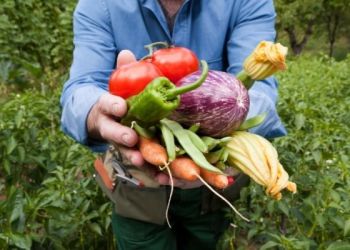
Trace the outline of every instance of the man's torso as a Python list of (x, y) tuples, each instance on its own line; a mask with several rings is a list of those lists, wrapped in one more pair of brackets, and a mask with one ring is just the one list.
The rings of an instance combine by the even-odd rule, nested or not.
[[(150, 43), (160, 41), (165, 41), (178, 46), (184, 46), (193, 50), (199, 58), (207, 61), (211, 69), (220, 70), (225, 70), (227, 66), (225, 55), (226, 44), (230, 33), (234, 25), (233, 10), (235, 5), (237, 5), (237, 1), (233, 1), (219, 0), (215, 1), (201, 0), (183, 0), (183, 4), (169, 5), (152, 0), (140, 0), (136, 1), (124, 0), (114, 1), (110, 0), (106, 0), (107, 8), (109, 11), (113, 32), (117, 52), (124, 49), (128, 49), (134, 52), (138, 60), (148, 53), (143, 46)], [(169, 19), (173, 18), (172, 31), (169, 27)], [(169, 8), (168, 19), (165, 13), (164, 6)]]

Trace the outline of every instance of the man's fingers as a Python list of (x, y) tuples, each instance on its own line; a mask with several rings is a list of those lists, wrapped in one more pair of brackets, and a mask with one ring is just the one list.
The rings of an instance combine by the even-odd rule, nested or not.
[(123, 158), (123, 162), (137, 167), (142, 167), (144, 164), (144, 160), (141, 154), (138, 150), (130, 148), (124, 147), (118, 145), (118, 149), (120, 152)]
[[(171, 185), (170, 177), (164, 173), (160, 172), (155, 176), (155, 180), (161, 185)], [(179, 187), (181, 188), (185, 185), (186, 181), (178, 179), (173, 177), (173, 184), (175, 187)]]
[(122, 125), (116, 122), (108, 116), (105, 116), (100, 118), (99, 123), (98, 125), (101, 137), (106, 140), (114, 143), (123, 145), (128, 147), (132, 147), (135, 146), (138, 140), (138, 136), (134, 130), (128, 127)]
[(163, 173), (159, 173), (155, 176), (155, 180), (161, 185), (169, 185), (170, 180), (168, 176)]
[(123, 98), (107, 93), (101, 96), (97, 104), (99, 109), (102, 113), (116, 117), (121, 117), (125, 115), (127, 111), (127, 106), (126, 102)]
[(136, 57), (135, 56), (130, 50), (123, 50), (118, 53), (117, 61), (116, 66), (117, 68), (123, 65), (125, 65), (136, 61)]

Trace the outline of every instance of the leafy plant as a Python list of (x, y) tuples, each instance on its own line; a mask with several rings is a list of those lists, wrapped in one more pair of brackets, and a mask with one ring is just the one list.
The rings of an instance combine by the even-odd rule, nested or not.
[(0, 65), (4, 64), (8, 67), (2, 69), (0, 75), (0, 84), (15, 84), (18, 86), (27, 87), (40, 86), (42, 79), (49, 71), (66, 72), (71, 60), (71, 52), (73, 47), (72, 38), (72, 13), (77, 1), (46, 1), (30, 0), (22, 2), (15, 0), (2, 0), (0, 7), (0, 45), (1, 49), (0, 58)]
[(111, 205), (100, 191), (94, 180), (92, 170), (93, 154), (87, 149), (77, 144), (71, 140), (60, 131), (59, 122), (60, 111), (59, 106), (59, 88), (55, 92), (47, 91), (29, 91), (22, 94), (14, 94), (0, 108), (0, 201), (0, 249), (9, 249), (15, 247), (22, 249), (59, 249), (94, 248), (113, 249), (113, 237), (111, 231)]
[(348, 141), (350, 137), (350, 119), (349, 115), (350, 95), (350, 84), (348, 80), (350, 76), (350, 58), (341, 62), (336, 62), (326, 57), (303, 57), (290, 62), (288, 71), (279, 75), (280, 91), (279, 112), (289, 132), (287, 136), (273, 141), (278, 150), (282, 163), (298, 186), (298, 192), (295, 196), (285, 193), (281, 201), (277, 202), (267, 197), (259, 186), (253, 183), (241, 193), (241, 197), (237, 204), (240, 208), (252, 222), (247, 224), (237, 218), (233, 221), (237, 225), (225, 241), (235, 243), (238, 249), (244, 249), (253, 243), (263, 249), (336, 249), (339, 245), (346, 249), (350, 249), (350, 201), (349, 197), (350, 189), (350, 162), (349, 158), (350, 148)]

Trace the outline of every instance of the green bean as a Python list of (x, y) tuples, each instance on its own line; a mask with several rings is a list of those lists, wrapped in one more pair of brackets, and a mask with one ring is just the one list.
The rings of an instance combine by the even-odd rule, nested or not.
[(232, 140), (232, 137), (228, 136), (226, 137), (225, 137), (218, 139), (219, 143), (220, 146), (225, 145)]
[(192, 130), (186, 130), (186, 132), (187, 132), (190, 139), (195, 146), (203, 153), (207, 153), (208, 151), (208, 147), (203, 141), (196, 133), (191, 131)]
[(176, 149), (174, 136), (172, 132), (170, 131), (168, 127), (161, 123), (160, 126), (161, 131), (162, 135), (166, 148), (168, 156), (169, 161), (171, 161), (175, 160), (176, 156)]
[(216, 139), (208, 136), (204, 136), (200, 138), (202, 139), (202, 141), (207, 145), (208, 151), (212, 150), (213, 149), (219, 144), (219, 140)]
[(139, 135), (149, 139), (154, 137), (155, 135), (151, 128), (146, 128), (142, 127), (134, 121), (131, 124), (131, 128), (133, 128)]
[(265, 119), (267, 114), (266, 113), (262, 113), (262, 114), (256, 116), (249, 119), (248, 119), (242, 123), (238, 129), (240, 131), (247, 130), (251, 128), (255, 127), (261, 124)]
[(206, 155), (207, 160), (212, 164), (214, 164), (221, 160), (224, 149), (223, 148), (219, 148), (221, 149), (214, 151), (207, 154)]
[(226, 165), (223, 161), (219, 161), (214, 165), (221, 170), (225, 170), (226, 169)]
[(225, 148), (223, 148), (223, 152), (221, 156), (220, 161), (225, 162), (223, 163), (227, 162), (229, 154), (229, 151)]
[(188, 130), (192, 131), (192, 132), (196, 133), (200, 127), (200, 124), (198, 123), (196, 123), (192, 125)]
[(207, 161), (205, 157), (193, 144), (186, 131), (182, 127), (179, 123), (166, 119), (162, 119), (160, 122), (167, 126), (171, 131), (177, 139), (180, 144), (186, 152), (198, 166), (213, 172), (222, 173), (221, 171)]

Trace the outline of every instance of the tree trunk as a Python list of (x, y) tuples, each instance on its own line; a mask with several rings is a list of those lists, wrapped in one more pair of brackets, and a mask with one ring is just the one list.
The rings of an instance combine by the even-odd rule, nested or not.
[(300, 41), (298, 41), (296, 34), (295, 28), (296, 27), (292, 26), (285, 28), (286, 33), (287, 32), (292, 50), (294, 55), (300, 55), (302, 51), (307, 43), (309, 38), (312, 34), (313, 30), (312, 32), (313, 23), (311, 22), (309, 22), (304, 33), (303, 39)]
[(333, 57), (334, 51), (334, 45), (336, 40), (337, 30), (338, 32), (339, 23), (340, 19), (338, 13), (334, 13), (327, 16), (327, 29), (328, 33), (329, 49), (329, 57)]

